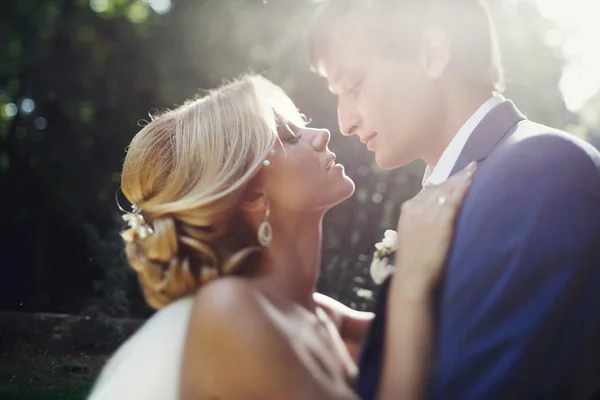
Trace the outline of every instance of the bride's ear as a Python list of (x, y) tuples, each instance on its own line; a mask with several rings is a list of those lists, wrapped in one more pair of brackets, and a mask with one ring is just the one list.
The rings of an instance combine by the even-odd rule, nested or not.
[(252, 213), (263, 212), (267, 209), (268, 201), (267, 197), (265, 192), (257, 188), (256, 189), (250, 188), (243, 197), (241, 206), (241, 210), (248, 213)]

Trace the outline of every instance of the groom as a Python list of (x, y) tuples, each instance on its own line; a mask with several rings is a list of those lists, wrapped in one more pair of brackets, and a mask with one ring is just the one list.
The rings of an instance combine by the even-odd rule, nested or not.
[[(454, 241), (435, 303), (436, 341), (431, 378), (427, 385), (429, 398), (442, 400), (463, 399), (586, 399), (598, 387), (600, 362), (600, 154), (586, 143), (566, 133), (529, 121), (511, 101), (500, 96), (502, 73), (494, 32), (486, 7), (477, 0), (327, 0), (311, 28), (309, 39), (313, 67), (328, 80), (331, 89), (338, 96), (338, 120), (343, 136), (357, 135), (375, 155), (376, 163), (383, 169), (398, 168), (418, 158), (428, 163), (423, 184), (438, 184), (473, 161), (479, 161), (479, 169), (458, 217)], [(382, 287), (375, 318), (362, 350), (358, 391), (363, 399), (375, 399), (382, 360), (388, 280)]]

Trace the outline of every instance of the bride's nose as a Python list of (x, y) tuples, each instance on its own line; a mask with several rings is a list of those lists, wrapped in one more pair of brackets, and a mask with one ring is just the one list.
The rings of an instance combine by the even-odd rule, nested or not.
[(315, 151), (324, 151), (327, 147), (328, 144), (330, 140), (330, 132), (326, 129), (320, 129), (315, 132), (315, 135), (312, 142), (312, 145)]

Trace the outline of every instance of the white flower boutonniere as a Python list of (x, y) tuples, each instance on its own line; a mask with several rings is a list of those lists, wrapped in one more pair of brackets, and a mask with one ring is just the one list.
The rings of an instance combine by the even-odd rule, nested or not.
[(396, 251), (397, 239), (397, 232), (392, 230), (386, 230), (382, 241), (375, 244), (376, 250), (373, 257), (373, 260), (370, 267), (370, 273), (373, 280), (378, 285), (382, 283), (389, 274), (393, 272), (395, 268), (393, 264), (394, 256)]

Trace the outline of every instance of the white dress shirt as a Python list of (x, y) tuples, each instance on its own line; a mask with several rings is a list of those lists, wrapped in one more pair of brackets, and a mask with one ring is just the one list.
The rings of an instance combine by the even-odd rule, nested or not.
[(499, 95), (494, 95), (478, 108), (460, 129), (451, 141), (443, 153), (435, 167), (427, 166), (423, 181), (423, 185), (434, 184), (440, 184), (447, 180), (469, 138), (477, 126), (491, 110), (506, 99)]

